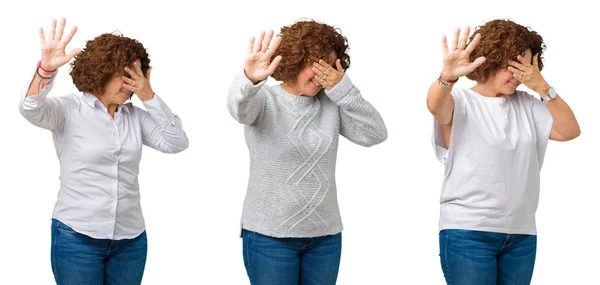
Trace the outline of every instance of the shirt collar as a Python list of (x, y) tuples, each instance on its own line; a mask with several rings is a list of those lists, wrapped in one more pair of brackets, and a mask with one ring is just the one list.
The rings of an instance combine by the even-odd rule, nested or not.
[[(100, 107), (105, 109), (105, 107), (95, 95), (85, 92), (84, 91), (82, 98), (83, 101), (87, 104), (93, 108)], [(124, 110), (125, 112), (130, 113), (130, 106), (128, 106), (132, 103), (126, 103), (128, 104), (119, 105), (116, 112), (119, 112), (120, 110)]]

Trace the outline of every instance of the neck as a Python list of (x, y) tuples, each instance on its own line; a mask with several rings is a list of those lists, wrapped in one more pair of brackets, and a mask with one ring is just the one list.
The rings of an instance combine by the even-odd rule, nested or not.
[(287, 82), (283, 82), (281, 86), (287, 92), (293, 95), (300, 96), (304, 96), (298, 89), (296, 84), (291, 83)]
[(118, 104), (112, 103), (107, 102), (104, 98), (104, 96), (97, 96), (94, 94), (105, 107), (109, 115), (114, 118), (114, 114), (116, 111), (118, 107)]
[(508, 94), (499, 93), (489, 82), (484, 83), (480, 83), (478, 82), (475, 86), (471, 88), (474, 91), (482, 95), (482, 96), (496, 98), (507, 98)]

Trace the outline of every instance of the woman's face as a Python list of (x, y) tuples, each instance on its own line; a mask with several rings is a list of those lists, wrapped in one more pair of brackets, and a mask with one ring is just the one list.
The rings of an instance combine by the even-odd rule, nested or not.
[[(128, 74), (123, 71), (123, 74), (116, 74), (109, 80), (104, 89), (104, 94), (98, 97), (102, 103), (106, 106), (113, 104), (120, 105), (124, 104), (133, 94), (132, 92), (124, 87), (125, 82), (121, 78), (122, 75), (128, 76)], [(133, 63), (129, 68), (133, 69)], [(140, 63), (139, 58), (136, 62)]]
[[(297, 74), (296, 81), (293, 85), (288, 82), (283, 82), (283, 86), (286, 91), (295, 95), (303, 96), (312, 97), (318, 94), (323, 88), (319, 83), (315, 80), (316, 74), (312, 69), (312, 64), (310, 64), (304, 68)], [(325, 59), (330, 65), (335, 66), (336, 55), (333, 51), (329, 59)]]
[[(514, 77), (512, 72), (508, 70), (508, 67), (503, 67), (496, 72), (493, 76), (491, 76), (486, 84), (493, 88), (496, 93), (500, 95), (509, 95), (514, 93), (516, 90), (516, 88), (522, 83)], [(527, 49), (523, 55), (524, 59), (528, 62), (532, 63), (532, 54), (530, 49)], [(513, 59), (513, 60), (518, 62), (517, 58)]]

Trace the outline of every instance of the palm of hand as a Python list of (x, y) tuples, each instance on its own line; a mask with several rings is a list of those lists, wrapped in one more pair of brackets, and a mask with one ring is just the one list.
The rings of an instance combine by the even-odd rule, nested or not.
[(457, 78), (469, 73), (471, 70), (471, 64), (469, 60), (469, 53), (462, 50), (455, 50), (444, 56), (444, 66), (448, 68), (452, 73), (447, 75), (452, 78)]
[(271, 57), (265, 53), (252, 53), (247, 56), (245, 61), (244, 68), (249, 74), (247, 75), (253, 78), (265, 78), (270, 75), (269, 71), (269, 67), (271, 59)]
[(51, 69), (55, 69), (63, 65), (69, 61), (70, 57), (67, 57), (64, 50), (65, 48), (59, 41), (50, 41), (43, 45), (41, 54), (43, 59), (42, 66)]

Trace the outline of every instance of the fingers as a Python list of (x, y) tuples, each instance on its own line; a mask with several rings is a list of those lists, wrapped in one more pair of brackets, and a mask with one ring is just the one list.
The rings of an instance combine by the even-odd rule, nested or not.
[(266, 34), (263, 41), (262, 42), (261, 51), (264, 52), (269, 48), (273, 34), (274, 33), (273, 30), (269, 30)]
[(327, 76), (327, 75), (325, 70), (320, 68), (316, 65), (314, 65), (312, 69), (319, 78), (326, 78)]
[(343, 72), (344, 71), (342, 65), (341, 66), (341, 61), (342, 60), (338, 59), (336, 61), (336, 67), (339, 72)]
[(75, 25), (71, 30), (66, 36), (63, 41), (64, 45), (66, 46), (72, 39), (77, 30), (77, 28)]
[(136, 89), (135, 91), (136, 88), (133, 86), (128, 84), (124, 84), (123, 87), (134, 93), (135, 93)]
[(442, 50), (444, 55), (448, 53), (449, 51), (448, 49), (447, 38), (444, 34), (442, 37)]
[(61, 18), (60, 23), (59, 23), (55, 39), (59, 40), (59, 42), (62, 38), (63, 33), (66, 22), (66, 20), (65, 18)]
[(522, 64), (527, 67), (530, 67), (531, 65), (531, 63), (526, 60), (525, 59), (523, 56), (519, 55), (518, 54), (517, 59), (517, 60)]
[(459, 38), (460, 34), (460, 29), (456, 27), (453, 40), (452, 45), (451, 44), (450, 50), (454, 50), (457, 49), (458, 45)]
[(508, 65), (511, 66), (512, 66), (520, 70), (523, 70), (527, 68), (527, 66), (523, 64), (513, 61), (508, 61)]
[(145, 77), (141, 69), (141, 62), (138, 60), (136, 60), (133, 65), (134, 65), (134, 70), (138, 76), (138, 77), (145, 78)]
[(44, 33), (43, 28), (40, 27), (39, 30), (40, 43), (43, 45), (46, 43), (46, 39)]
[(52, 41), (53, 40), (55, 39), (56, 26), (56, 22), (55, 18), (52, 22), (50, 30), (50, 34), (48, 40)]
[(480, 57), (476, 59), (471, 63), (469, 65), (469, 69), (468, 67), (469, 72), (468, 73), (472, 72), (474, 70), (478, 67), (482, 65), (485, 61), (486, 60), (485, 57)]
[(147, 71), (146, 72), (145, 76), (147, 80), (150, 80), (150, 78), (152, 67), (149, 67)]
[(141, 85), (144, 85), (144, 82), (150, 81), (149, 80), (151, 73), (152, 67), (149, 67), (146, 73), (145, 77), (145, 81), (140, 81), (140, 84), (138, 84), (138, 80), (143, 80), (144, 77), (139, 77), (139, 74), (133, 72), (130, 68), (126, 67), (125, 70), (132, 77), (130, 78), (124, 75), (121, 76), (121, 78), (125, 83), (133, 88), (141, 88)]
[(78, 48), (74, 49), (70, 52), (67, 55), (67, 61), (74, 57), (78, 54), (81, 53), (82, 50)]
[(126, 67), (124, 68), (125, 72), (126, 72), (132, 77), (130, 78), (135, 78), (139, 77), (139, 75), (128, 67)]
[(468, 26), (466, 26), (463, 33), (462, 37), (459, 44), (458, 49), (465, 49), (468, 37), (469, 37), (470, 31), (470, 27)]
[(480, 34), (476, 34), (473, 39), (466, 48), (465, 50), (469, 55), (472, 52), (479, 42), (481, 37), (481, 35)]
[(257, 52), (261, 50), (261, 45), (265, 35), (265, 31), (261, 31), (259, 35), (254, 41), (253, 52)]
[(279, 46), (282, 40), (283, 39), (279, 36), (277, 36), (274, 41), (271, 42), (269, 46), (267, 51), (267, 55), (270, 57), (271, 56), (275, 53)]
[(510, 67), (509, 65), (508, 70), (514, 74), (521, 76), (525, 75), (524, 74), (524, 71), (523, 71), (511, 66)]
[(122, 77), (121, 75), (121, 79), (127, 84), (131, 86), (134, 86), (136, 81), (123, 75)]
[(322, 60), (314, 63), (312, 69), (315, 74), (315, 78), (314, 76), (315, 81), (328, 90), (329, 90), (335, 86), (340, 82), (344, 75), (344, 71), (340, 59), (336, 59), (336, 63), (335, 64), (337, 69), (335, 69), (330, 65), (326, 62)]
[(510, 70), (513, 74), (513, 77), (519, 81), (521, 82), (525, 81), (524, 72), (516, 69), (512, 67), (509, 67), (509, 72)]
[(282, 59), (282, 56), (280, 55), (276, 57), (275, 57), (269, 66), (267, 70), (269, 74), (273, 74), (275, 70), (278, 66)]
[(313, 63), (313, 70), (316, 72), (328, 73), (331, 70), (326, 67), (329, 65), (322, 60), (318, 60), (320, 61), (318, 62)]
[(323, 78), (319, 76), (315, 76), (313, 79), (323, 87), (327, 84), (326, 79), (327, 78)]
[(482, 65), (486, 60), (486, 58), (482, 56), (474, 60), (471, 64), (471, 66), (475, 67), (473, 69), (473, 70), (478, 67)]
[(336, 71), (336, 69), (335, 69), (328, 63), (323, 60), (319, 60), (319, 64), (324, 67), (329, 71)]
[(247, 52), (247, 54), (251, 54), (253, 51), (254, 44), (255, 40), (255, 37), (251, 37), (248, 47)]

